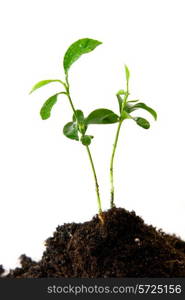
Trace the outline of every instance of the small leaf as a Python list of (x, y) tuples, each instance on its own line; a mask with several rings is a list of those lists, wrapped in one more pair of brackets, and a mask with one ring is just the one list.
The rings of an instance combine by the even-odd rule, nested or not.
[(134, 118), (135, 122), (136, 120), (137, 125), (138, 125), (145, 129), (149, 129), (150, 128), (150, 124), (146, 119), (139, 117)]
[(140, 103), (142, 102), (138, 103), (134, 105), (131, 107), (130, 108), (130, 112), (134, 111), (135, 110), (140, 108), (145, 110), (149, 112), (154, 118), (156, 121), (157, 119), (157, 114), (155, 110), (148, 106), (144, 103)]
[(127, 103), (134, 103), (140, 101), (138, 100), (131, 100), (127, 101)]
[(127, 93), (123, 90), (119, 90), (117, 93), (117, 95), (125, 95)]
[(76, 122), (77, 122), (78, 128), (79, 131), (84, 135), (87, 129), (87, 127), (84, 116), (83, 112), (81, 110), (76, 110), (74, 115), (73, 113), (73, 121)]
[(130, 105), (128, 101), (125, 106), (125, 110), (127, 113), (131, 113), (133, 111), (132, 108), (133, 106), (131, 104)]
[(127, 83), (129, 81), (130, 77), (130, 72), (126, 64), (125, 66), (125, 72)]
[(119, 117), (112, 111), (111, 110), (102, 108), (103, 109), (99, 109), (95, 110), (89, 114), (89, 115), (86, 119), (86, 123), (89, 124), (110, 124), (115, 123), (119, 121)]
[(118, 104), (119, 104), (119, 108), (120, 114), (122, 110), (122, 106), (123, 100), (120, 95), (121, 94), (117, 94)]
[(76, 123), (72, 122), (70, 122), (66, 124), (63, 129), (63, 132), (65, 136), (71, 139), (79, 141), (78, 133), (78, 129)]
[(44, 120), (48, 119), (50, 116), (51, 110), (56, 102), (57, 102), (57, 98), (58, 94), (56, 94), (52, 96), (48, 99), (46, 101), (42, 107), (40, 111), (41, 118)]
[(98, 45), (102, 44), (102, 42), (99, 42), (99, 41), (87, 38), (85, 38), (77, 41), (70, 46), (65, 54), (63, 64), (66, 75), (67, 74), (69, 69), (74, 62), (79, 59), (80, 56), (86, 53), (90, 52), (95, 49)]
[(91, 139), (92, 141), (93, 136), (85, 135), (81, 137), (81, 141), (83, 145), (88, 146), (91, 144)]
[(54, 82), (58, 82), (62, 83), (62, 81), (57, 79), (53, 79), (55, 80), (46, 80), (40, 81), (33, 86), (29, 94), (30, 94), (34, 91), (50, 83)]
[(76, 118), (78, 122), (83, 123), (85, 122), (85, 120), (83, 112), (81, 110), (77, 110), (76, 110), (74, 115), (73, 113), (73, 121), (76, 121)]

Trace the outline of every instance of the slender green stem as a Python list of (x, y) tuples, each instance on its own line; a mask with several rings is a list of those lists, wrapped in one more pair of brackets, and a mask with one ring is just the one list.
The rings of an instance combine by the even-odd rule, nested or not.
[(99, 186), (96, 173), (95, 169), (94, 164), (90, 150), (88, 146), (86, 146), (87, 151), (88, 155), (91, 165), (94, 177), (96, 189), (97, 198), (98, 206), (99, 214), (103, 213), (102, 212), (101, 202), (99, 190)]
[(120, 131), (121, 127), (123, 121), (121, 119), (119, 123), (118, 122), (118, 126), (117, 128), (115, 140), (113, 145), (113, 149), (111, 157), (110, 168), (110, 176), (111, 192), (111, 200), (110, 205), (112, 209), (115, 206), (114, 201), (114, 159), (117, 145)]
[[(93, 173), (95, 182), (96, 193), (97, 197), (98, 207), (99, 214), (103, 213), (102, 212), (101, 201), (100, 197), (99, 186), (96, 172), (94, 164), (91, 153), (89, 147), (90, 146), (86, 146), (86, 148)], [(70, 95), (70, 88), (67, 74), (66, 77), (66, 85), (65, 83), (66, 94), (70, 103), (72, 109), (75, 116), (76, 116), (76, 111)], [(77, 121), (77, 118), (76, 119)]]
[(116, 133), (115, 142), (114, 140), (112, 155), (111, 154), (110, 171), (110, 182), (111, 188), (110, 192), (111, 196), (110, 202), (110, 206), (112, 209), (115, 205), (114, 200), (115, 191), (114, 193), (114, 159), (117, 146), (119, 136), (122, 123), (123, 123), (122, 112), (123, 114), (124, 107), (126, 103), (127, 99), (129, 95), (128, 88), (128, 81), (127, 83), (127, 91), (123, 100), (120, 115), (120, 121), (119, 121)]
[(67, 96), (69, 101), (74, 114), (76, 117), (76, 111), (73, 103), (70, 95), (70, 88), (68, 80), (68, 76), (66, 74), (66, 86), (65, 84), (66, 94)]
[(60, 80), (59, 81), (66, 89), (66, 83)]
[(129, 92), (129, 81), (127, 79), (126, 86), (126, 90), (128, 94)]
[(76, 116), (76, 111), (71, 98), (70, 93), (67, 92), (67, 96), (69, 100), (71, 107), (75, 116)]

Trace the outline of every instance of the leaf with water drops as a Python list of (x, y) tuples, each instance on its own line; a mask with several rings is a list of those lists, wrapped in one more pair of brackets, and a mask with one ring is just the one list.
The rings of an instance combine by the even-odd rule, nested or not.
[(137, 125), (138, 125), (143, 128), (145, 129), (149, 129), (150, 128), (150, 124), (146, 119), (139, 117), (135, 117), (134, 120), (136, 121)]
[(63, 64), (66, 75), (67, 74), (69, 69), (74, 62), (80, 58), (80, 56), (86, 53), (93, 51), (98, 45), (102, 44), (102, 42), (93, 39), (85, 38), (77, 41), (70, 46), (66, 52), (64, 57)]
[(74, 140), (79, 141), (78, 132), (77, 124), (73, 122), (69, 122), (64, 126), (63, 131), (64, 135), (69, 138)]

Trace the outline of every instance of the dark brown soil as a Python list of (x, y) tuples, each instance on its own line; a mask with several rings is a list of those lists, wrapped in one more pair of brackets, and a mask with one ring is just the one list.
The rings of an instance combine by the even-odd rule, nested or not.
[[(103, 213), (104, 225), (102, 225), (97, 215), (89, 222), (81, 224), (65, 224), (62, 226), (58, 226), (52, 237), (47, 239), (46, 244), (46, 249), (40, 261), (36, 263), (24, 255), (21, 256), (21, 263), (22, 267), (11, 270), (7, 277), (12, 278), (31, 278), (54, 277), (85, 277), (89, 278), (110, 277), (185, 277), (185, 242), (174, 236), (168, 235), (160, 231), (157, 231), (154, 227), (146, 225), (140, 217), (136, 216), (134, 212), (129, 212), (120, 208), (115, 208)], [(2, 268), (0, 268), (0, 273), (2, 273)]]
[(2, 265), (0, 265), (0, 276), (4, 273), (4, 269)]

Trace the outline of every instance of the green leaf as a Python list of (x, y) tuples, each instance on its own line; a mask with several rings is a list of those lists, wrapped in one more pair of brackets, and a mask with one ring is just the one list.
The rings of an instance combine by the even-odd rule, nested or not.
[(119, 90), (116, 95), (125, 95), (127, 93), (123, 90)]
[(87, 130), (87, 126), (85, 120), (83, 112), (81, 110), (77, 110), (76, 110), (74, 115), (73, 113), (73, 122), (77, 122), (78, 128), (79, 131), (83, 134), (85, 134), (86, 130)]
[(135, 110), (132, 110), (132, 106), (133, 107), (131, 104), (130, 105), (128, 101), (125, 106), (125, 110), (127, 113), (131, 113), (133, 111)]
[(63, 84), (61, 80), (55, 79), (53, 80), (46, 80), (40, 81), (33, 86), (29, 94), (30, 94), (36, 90), (50, 83), (55, 82), (59, 82)]
[(89, 115), (86, 119), (86, 123), (89, 124), (110, 124), (115, 123), (119, 121), (119, 117), (112, 111), (111, 110), (102, 108), (103, 109), (99, 109), (95, 110), (89, 114)]
[(66, 124), (63, 129), (63, 132), (65, 136), (71, 139), (79, 141), (78, 132), (77, 124), (73, 122), (70, 122)]
[(56, 102), (57, 102), (57, 98), (58, 94), (56, 94), (52, 96), (48, 99), (46, 101), (43, 105), (40, 111), (41, 118), (44, 120), (48, 119), (50, 117), (51, 111), (51, 110)]
[(118, 104), (119, 104), (119, 108), (120, 114), (122, 110), (122, 106), (123, 100), (120, 95), (121, 94), (117, 94)]
[(67, 74), (69, 69), (74, 62), (80, 58), (80, 56), (86, 53), (90, 52), (95, 49), (98, 45), (102, 44), (102, 42), (95, 40), (87, 38), (85, 38), (77, 41), (70, 46), (65, 54), (63, 64), (66, 75)]
[(80, 123), (84, 123), (85, 121), (84, 115), (82, 111), (81, 110), (76, 110), (74, 115), (73, 113), (73, 121), (77, 121), (76, 120)]
[(136, 121), (137, 125), (138, 125), (145, 129), (149, 129), (150, 128), (150, 124), (146, 119), (139, 117), (135, 117), (134, 120)]
[(81, 137), (81, 141), (84, 146), (89, 146), (91, 143), (91, 139), (92, 141), (93, 136), (87, 135), (85, 135)]
[(126, 64), (125, 66), (125, 72), (127, 83), (129, 81), (130, 77), (130, 72)]
[(131, 100), (127, 101), (127, 103), (135, 103), (139, 101), (140, 100)]
[(142, 102), (138, 103), (130, 107), (130, 112), (135, 111), (137, 109), (143, 109), (147, 111), (153, 116), (156, 121), (157, 119), (157, 114), (155, 110), (148, 106), (144, 103), (140, 103)]

